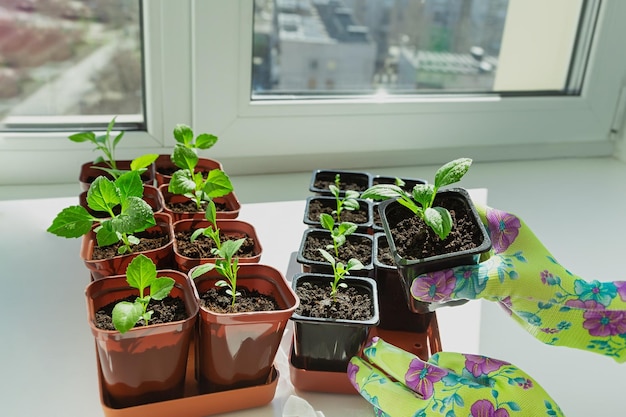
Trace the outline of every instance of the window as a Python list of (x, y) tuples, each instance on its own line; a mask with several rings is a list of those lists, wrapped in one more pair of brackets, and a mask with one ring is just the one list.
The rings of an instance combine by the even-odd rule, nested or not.
[[(252, 32), (256, 14), (267, 14), (267, 8), (280, 2), (242, 0), (218, 7), (202, 2), (196, 4), (194, 35), (205, 42), (194, 50), (197, 68), (213, 68), (210, 78), (195, 71), (194, 118), (199, 129), (211, 129), (224, 139), (218, 150), (223, 160), (239, 161), (242, 141), (246, 143), (247, 166), (236, 165), (239, 172), (313, 169), (322, 162), (327, 167), (361, 167), (439, 163), (462, 154), (479, 160), (602, 155), (611, 155), (613, 148), (609, 133), (626, 65), (626, 56), (620, 53), (620, 39), (626, 38), (626, 28), (619, 16), (626, 16), (626, 2), (614, 1), (554, 0), (548, 5), (543, 0), (508, 0), (501, 39), (482, 44), (485, 51), (500, 41), (497, 78), (489, 91), (456, 90), (453, 94), (392, 94), (385, 90), (356, 94), (338, 94), (351, 89), (345, 85), (352, 81), (326, 75), (324, 66), (320, 65), (316, 90), (304, 96), (290, 87), (279, 94), (273, 94), (261, 89), (254, 90), (250, 81), (253, 39), (261, 35)], [(287, 53), (275, 37), (269, 36), (272, 27), (264, 25), (267, 42), (275, 52), (268, 55), (282, 65), (273, 67), (267, 62), (272, 88), (284, 74), (293, 74), (278, 56)], [(552, 56), (550, 61), (528, 58), (532, 48), (541, 48), (564, 57)], [(317, 0), (292, 0), (291, 21), (304, 9)], [(334, 80), (335, 94), (320, 93), (329, 78)], [(383, 71), (380, 75), (393, 81), (399, 72)], [(438, 15), (437, 24), (450, 24), (453, 18)], [(345, 71), (355, 79), (361, 75), (357, 69)], [(540, 16), (533, 25), (529, 24), (528, 16)], [(530, 46), (518, 41), (530, 37), (533, 41)], [(205, 98), (210, 95), (219, 97), (219, 104)], [(533, 81), (534, 85), (522, 85), (520, 79)], [(422, 3), (462, 3), (428, 0)], [(219, 51), (220, 60), (206, 51)], [(292, 27), (294, 34), (308, 26)], [(219, 18), (205, 18), (219, 10)], [(580, 55), (573, 45), (580, 46), (585, 55)], [(337, 75), (342, 69), (342, 60), (336, 68)], [(556, 73), (556, 77), (542, 77), (548, 73)], [(504, 77), (504, 65), (511, 76)], [(481, 0), (462, 2), (478, 4)]]
[[(384, 89), (347, 94), (361, 75), (370, 72), (370, 83), (397, 84), (401, 76), (391, 61), (382, 60), (378, 46), (358, 52), (374, 62), (385, 62), (372, 77), (372, 65), (343, 59), (351, 50), (320, 51), (316, 56), (317, 64), (314, 70), (308, 61), (277, 66), (284, 50), (272, 33), (274, 14), (258, 19), (255, 13), (264, 13), (275, 0), (235, 0), (217, 2), (200, 0), (151, 0), (142, 2), (144, 129), (126, 133), (119, 155), (129, 159), (145, 152), (168, 153), (173, 145), (172, 130), (176, 123), (190, 123), (195, 131), (215, 133), (220, 139), (210, 155), (221, 160), (230, 174), (301, 171), (318, 168), (349, 168), (442, 163), (460, 155), (482, 160), (494, 160), (573, 156), (610, 155), (614, 148), (609, 136), (626, 70), (626, 55), (619, 52), (626, 37), (626, 2), (616, 0), (508, 0), (501, 37), (478, 45), (486, 55), (500, 42), (495, 80), (487, 90), (434, 88), (431, 78), (420, 84), (431, 89), (427, 93), (413, 94)], [(66, 139), (75, 129), (70, 127), (64, 131), (0, 132), (0, 183), (75, 182), (77, 165), (94, 157), (90, 148), (77, 146)], [(297, 89), (270, 94), (278, 78), (297, 73), (295, 66), (307, 74), (304, 87), (313, 87), (305, 97)], [(15, 178), (14, 172), (23, 171), (23, 152), (28, 152), (29, 161), (54, 168), (44, 179), (26, 175)], [(538, 46), (563, 53), (566, 67), (527, 57)], [(365, 16), (372, 12), (371, 2), (353, 0), (339, 15)], [(383, 36), (379, 29), (370, 29), (360, 17), (349, 25), (353, 37)], [(293, 15), (282, 23), (296, 37), (302, 24)], [(455, 20), (454, 15), (431, 14), (436, 25), (451, 25)], [(317, 0), (292, 0), (293, 14), (297, 17), (300, 9)], [(541, 15), (544, 24), (528, 26), (528, 15)], [(429, 31), (429, 42), (438, 45), (440, 34), (435, 30)], [(559, 29), (559, 36), (546, 37), (541, 28)], [(442, 0), (425, 0), (424, 4), (462, 3)], [(464, 3), (502, 3), (495, 0), (468, 0)], [(532, 36), (535, 40), (530, 46), (520, 40)], [(389, 5), (393, 0), (374, 2)]]
[(119, 122), (142, 126), (144, 121), (143, 100), (144, 100), (140, 14), (140, 2), (136, 0), (98, 0), (92, 1), (60, 0), (1, 0), (0, 8), (0, 130), (48, 130), (58, 125), (101, 125), (117, 114)]

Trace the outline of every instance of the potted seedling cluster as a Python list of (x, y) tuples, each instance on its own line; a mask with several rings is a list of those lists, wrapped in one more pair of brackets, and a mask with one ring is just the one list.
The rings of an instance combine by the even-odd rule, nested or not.
[(361, 197), (377, 200), (387, 200), (379, 206), (384, 230), (397, 267), (402, 279), (407, 301), (413, 311), (423, 313), (434, 309), (438, 305), (426, 305), (416, 299), (418, 288), (413, 285), (416, 277), (425, 273), (467, 264), (474, 264), (478, 262), (481, 255), (491, 250), (491, 241), (466, 190), (462, 188), (441, 189), (458, 182), (469, 170), (472, 160), (468, 158), (460, 158), (445, 164), (437, 170), (433, 184), (417, 184), (410, 193), (395, 184), (379, 184), (371, 187), (363, 193)]

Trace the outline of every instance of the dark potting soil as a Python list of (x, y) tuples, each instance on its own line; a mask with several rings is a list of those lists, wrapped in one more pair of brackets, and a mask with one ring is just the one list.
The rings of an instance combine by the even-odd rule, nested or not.
[[(150, 325), (166, 323), (183, 320), (188, 318), (183, 300), (177, 297), (167, 297), (161, 301), (151, 300), (148, 304), (147, 311), (154, 311), (149, 322)], [(112, 311), (118, 300), (105, 306), (96, 312), (95, 317), (95, 324), (97, 328), (104, 330), (115, 330), (112, 321)], [(135, 302), (136, 296), (130, 296), (118, 301)], [(140, 327), (144, 325), (143, 319), (140, 319), (134, 327)]]
[(381, 264), (389, 266), (395, 266), (395, 261), (392, 254), (388, 244), (385, 237), (385, 239), (378, 239), (377, 259)]
[(273, 311), (278, 310), (281, 308), (272, 296), (262, 294), (255, 290), (249, 290), (245, 288), (236, 288), (240, 294), (236, 298), (234, 306), (232, 303), (232, 296), (226, 293), (226, 288), (212, 288), (200, 295), (200, 305), (214, 312), (221, 313), (231, 313), (261, 311)]
[(344, 288), (340, 288), (334, 300), (330, 295), (330, 286), (325, 284), (323, 286), (316, 283), (306, 282), (301, 282), (297, 287), (295, 292), (300, 299), (300, 304), (296, 311), (300, 316), (355, 320), (369, 320), (373, 315), (373, 303), (371, 298), (364, 288), (351, 286)]
[[(309, 220), (314, 221), (319, 221), (322, 213), (330, 214), (336, 222), (338, 222), (337, 215), (332, 213), (336, 208), (335, 200), (320, 200), (312, 199), (309, 204), (308, 213)], [(341, 217), (341, 222), (350, 222), (358, 224), (367, 223), (369, 221), (367, 210), (342, 210)], [(333, 204), (328, 204), (329, 201)]]
[[(206, 202), (201, 202), (201, 209), (198, 208), (195, 201), (189, 200), (190, 201), (178, 202), (166, 202), (165, 204), (172, 212), (177, 213), (181, 213), (190, 212), (192, 213), (205, 211), (205, 208), (207, 204)], [(224, 203), (214, 202), (216, 207), (216, 211), (228, 211), (228, 206)]]
[[(176, 245), (176, 249), (179, 254), (191, 258), (213, 258), (217, 257), (211, 251), (215, 246), (214, 240), (202, 234), (191, 243), (190, 238), (194, 231), (188, 231), (175, 232)], [(255, 241), (244, 233), (239, 233), (234, 232), (230, 233), (220, 233), (220, 241), (223, 242), (227, 240), (237, 240), (242, 238), (246, 239), (235, 256), (239, 258), (249, 258), (255, 256), (254, 249)]]
[[(339, 247), (338, 254), (339, 252), (338, 260), (345, 264), (352, 258), (356, 258), (366, 265), (371, 264), (372, 248), (371, 241), (364, 237), (352, 235), (347, 237), (345, 244)], [(334, 248), (326, 249), (327, 246), (334, 244), (329, 233), (320, 234), (310, 233), (307, 237), (302, 250), (304, 258), (312, 261), (327, 262), (318, 249), (320, 248), (325, 249), (334, 256)]]
[[(136, 245), (131, 245), (131, 252), (133, 253), (156, 249), (162, 247), (168, 243), (170, 239), (170, 235), (159, 232), (141, 232), (134, 235), (139, 238), (140, 242)], [(123, 245), (120, 241), (119, 243), (104, 247), (94, 246), (93, 251), (92, 260), (108, 259), (118, 255), (118, 248)]]
[[(363, 192), (367, 189), (368, 185), (366, 182), (361, 182), (351, 176), (347, 174), (342, 174), (344, 175), (340, 175), (340, 179), (339, 186), (340, 190), (354, 190), (359, 192)], [(318, 175), (314, 182), (314, 187), (321, 190), (329, 190), (329, 185), (335, 184), (335, 178), (334, 174), (332, 175)]]
[(418, 259), (476, 248), (482, 243), (482, 235), (478, 226), (473, 219), (471, 214), (460, 200), (454, 199), (445, 199), (444, 201), (436, 202), (450, 211), (453, 223), (452, 232), (442, 241), (421, 219), (414, 215), (407, 209), (401, 206), (394, 210), (394, 216), (402, 212), (406, 218), (398, 222), (394, 221), (390, 223), (395, 245), (400, 256), (411, 259)]

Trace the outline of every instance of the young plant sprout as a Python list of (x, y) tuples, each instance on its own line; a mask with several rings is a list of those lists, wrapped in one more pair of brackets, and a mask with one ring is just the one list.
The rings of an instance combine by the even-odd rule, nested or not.
[[(106, 212), (111, 216), (105, 220), (94, 217), (83, 207), (78, 205), (65, 208), (58, 214), (47, 231), (58, 236), (69, 238), (76, 238), (87, 234), (95, 223), (100, 223), (95, 229), (98, 246), (109, 246), (122, 240), (122, 244), (118, 249), (118, 253), (123, 254), (132, 252), (131, 246), (139, 243), (139, 239), (133, 235), (155, 225), (156, 223), (152, 209), (142, 198), (143, 194), (143, 186), (139, 173), (134, 170), (123, 174), (114, 181), (102, 176), (98, 177), (91, 185), (87, 193), (87, 204), (92, 210)], [(117, 215), (113, 209), (120, 206), (120, 210)]]
[[(120, 131), (118, 135), (113, 138), (111, 133), (116, 121), (116, 116), (109, 123), (105, 134), (97, 136), (94, 132), (80, 132), (69, 136), (70, 140), (77, 143), (90, 142), (95, 146), (94, 150), (103, 153), (94, 161), (94, 165), (100, 163), (104, 163), (107, 167), (102, 167), (94, 166), (94, 168), (102, 170), (110, 174), (115, 178), (118, 177), (126, 171), (118, 169), (115, 157), (115, 149), (124, 136), (124, 131)], [(157, 160), (158, 154), (147, 154), (134, 159), (131, 164), (131, 170), (139, 171), (140, 174), (144, 172), (150, 164)]]
[(234, 257), (246, 239), (244, 238), (236, 240), (228, 240), (222, 243), (221, 248), (214, 253), (220, 258), (216, 259), (215, 263), (210, 263), (202, 264), (195, 269), (191, 277), (193, 279), (211, 270), (216, 269), (219, 274), (227, 279), (217, 281), (215, 285), (219, 287), (227, 287), (226, 293), (232, 296), (231, 305), (234, 306), (236, 299), (240, 294), (237, 290), (237, 273), (239, 268), (238, 263), (238, 258)]
[(189, 239), (192, 243), (201, 235), (208, 236), (214, 243), (216, 247), (212, 249), (212, 253), (215, 254), (221, 249), (220, 231), (217, 226), (216, 209), (215, 203), (213, 201), (209, 201), (205, 213), (205, 217), (211, 224), (211, 226), (204, 228), (199, 228), (194, 231)]
[(322, 213), (320, 216), (320, 222), (323, 228), (329, 231), (333, 241), (333, 245), (328, 245), (326, 249), (334, 249), (335, 256), (339, 257), (339, 247), (346, 243), (346, 237), (357, 231), (357, 225), (351, 222), (346, 222), (338, 223), (335, 228), (335, 222), (332, 216), (326, 213)]
[[(201, 134), (194, 138), (194, 133), (190, 127), (184, 124), (177, 124), (173, 132), (174, 137), (177, 143), (176, 144), (171, 158), (175, 165), (182, 169), (188, 169), (191, 164), (196, 165), (197, 163), (197, 150), (202, 149), (208, 149), (215, 145), (218, 139), (215, 135), (205, 133)], [(195, 163), (192, 162), (196, 159)]]
[(409, 209), (423, 220), (438, 236), (442, 240), (446, 238), (452, 229), (452, 219), (448, 210), (442, 207), (432, 207), (437, 193), (440, 188), (457, 182), (465, 175), (471, 166), (472, 160), (468, 158), (460, 158), (447, 163), (438, 169), (435, 175), (434, 184), (419, 184), (414, 187), (411, 193), (405, 191), (397, 185), (391, 184), (378, 184), (371, 187), (361, 194), (361, 198), (370, 198), (376, 200), (384, 200), (396, 198), (399, 203)]
[(334, 280), (331, 284), (331, 292), (330, 294), (334, 301), (336, 300), (336, 296), (339, 288), (346, 288), (347, 284), (341, 282), (350, 271), (363, 269), (363, 264), (358, 259), (354, 258), (350, 259), (346, 265), (341, 262), (335, 260), (333, 256), (325, 250), (320, 248), (319, 250), (322, 255), (331, 265), (333, 270)]
[(341, 214), (344, 209), (349, 211), (358, 210), (360, 206), (356, 199), (360, 196), (358, 192), (354, 190), (346, 190), (344, 198), (339, 197), (341, 191), (339, 187), (340, 179), (340, 174), (336, 174), (334, 184), (330, 184), (329, 187), (331, 194), (335, 197), (336, 201), (336, 208), (333, 212), (337, 217), (337, 221), (341, 224)]
[[(126, 272), (127, 280), (128, 284), (139, 291), (139, 295), (134, 302), (121, 301), (116, 304), (112, 312), (112, 319), (115, 329), (121, 333), (125, 333), (132, 328), (141, 320), (143, 320), (143, 325), (147, 327), (154, 311), (146, 310), (151, 299), (158, 300), (162, 300), (169, 295), (175, 283), (174, 279), (167, 277), (157, 277), (156, 266), (149, 258), (144, 255), (140, 254), (130, 262)], [(150, 293), (145, 293), (147, 288)]]

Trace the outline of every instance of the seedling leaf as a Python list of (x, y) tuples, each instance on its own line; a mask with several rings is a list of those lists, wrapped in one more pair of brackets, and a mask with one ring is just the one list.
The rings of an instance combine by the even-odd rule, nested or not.
[(114, 186), (116, 186), (119, 190), (120, 201), (123, 201), (132, 196), (142, 198), (144, 191), (143, 184), (140, 176), (137, 171), (128, 171), (119, 176), (115, 181)]
[(191, 174), (189, 170), (185, 169), (181, 169), (173, 173), (172, 178), (168, 187), (168, 191), (175, 194), (182, 194), (193, 193), (195, 189), (196, 185)]
[(150, 294), (151, 298), (157, 300), (161, 300), (168, 296), (174, 286), (175, 280), (169, 277), (161, 277), (154, 279), (150, 286)]
[(93, 210), (110, 212), (113, 208), (121, 203), (121, 197), (117, 190), (114, 182), (103, 176), (98, 176), (91, 185), (87, 193), (87, 202), (89, 207)]
[(442, 239), (446, 238), (449, 233), (450, 233), (452, 225), (452, 221), (449, 211), (441, 207), (427, 208), (424, 213), (424, 220), (427, 225), (431, 227), (434, 232)]
[(173, 134), (176, 141), (181, 144), (185, 146), (193, 142), (193, 133), (192, 129), (188, 126), (183, 124), (177, 124), (174, 129)]
[(191, 274), (191, 278), (194, 279), (216, 268), (214, 263), (204, 263), (206, 264), (202, 264), (195, 268)]
[(203, 188), (203, 190), (209, 198), (221, 197), (233, 191), (233, 187), (231, 182), (228, 176), (224, 171), (218, 169), (214, 169), (209, 171), (207, 179)]
[(194, 150), (185, 146), (177, 144), (174, 148), (174, 150), (171, 158), (173, 163), (178, 167), (182, 169), (186, 169), (193, 172), (198, 163), (198, 157)]
[(369, 188), (361, 194), (361, 198), (366, 199), (381, 200), (385, 200), (393, 198), (398, 198), (407, 195), (406, 191), (396, 185), (392, 184), (378, 184)]
[(196, 139), (195, 147), (199, 149), (208, 149), (212, 147), (216, 143), (218, 139), (217, 136), (205, 133), (198, 136)]
[(421, 205), (421, 206), (426, 208), (431, 206), (434, 197), (435, 191), (434, 185), (430, 184), (418, 184), (413, 188), (412, 193), (413, 199)]
[(146, 154), (141, 156), (140, 156), (131, 161), (130, 168), (133, 171), (138, 171), (151, 165), (158, 158), (159, 154)]
[(140, 318), (142, 317), (143, 311), (142, 305), (138, 303), (132, 303), (123, 301), (116, 304), (112, 312), (112, 319), (114, 326), (120, 333), (124, 333), (133, 328)]
[(151, 283), (155, 280), (156, 272), (156, 266), (149, 258), (144, 255), (139, 255), (132, 260), (127, 269), (127, 281), (129, 285), (140, 290), (141, 297), (143, 294), (143, 290), (153, 284)]
[(471, 166), (472, 160), (468, 158), (460, 158), (444, 164), (441, 168), (439, 168), (435, 175), (435, 187), (438, 188), (443, 187), (458, 182), (467, 172)]
[(71, 206), (62, 210), (56, 217), (47, 231), (61, 237), (70, 238), (74, 238), (82, 236), (90, 231), (94, 219), (84, 207), (80, 206)]

